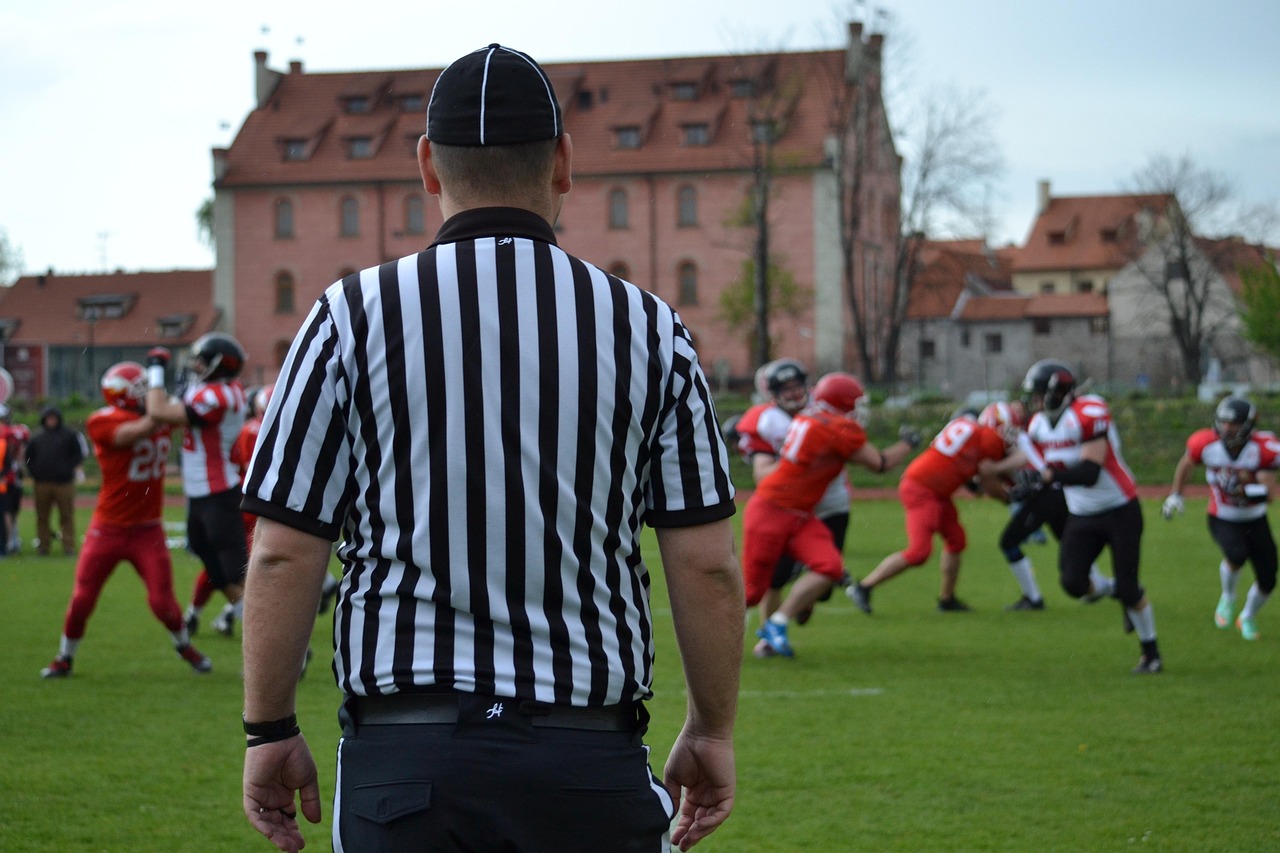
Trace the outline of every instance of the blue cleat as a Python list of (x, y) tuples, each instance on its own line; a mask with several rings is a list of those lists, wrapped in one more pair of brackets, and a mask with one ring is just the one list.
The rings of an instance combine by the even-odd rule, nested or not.
[(788, 638), (787, 627), (767, 620), (757, 634), (761, 638), (779, 655), (786, 657), (792, 657), (794, 653)]

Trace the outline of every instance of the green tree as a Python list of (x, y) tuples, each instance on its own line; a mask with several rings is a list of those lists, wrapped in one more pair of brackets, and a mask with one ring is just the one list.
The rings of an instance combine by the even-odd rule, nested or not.
[(210, 248), (215, 247), (214, 226), (214, 202), (213, 198), (207, 198), (200, 206), (196, 212), (197, 231), (201, 241)]
[(1241, 270), (1242, 289), (1240, 314), (1244, 327), (1244, 336), (1274, 359), (1280, 362), (1280, 270), (1276, 267), (1275, 258), (1269, 258), (1268, 263)]
[(23, 260), (21, 250), (10, 242), (6, 230), (0, 227), (0, 285), (9, 285), (22, 273)]
[[(757, 300), (759, 279), (756, 273), (756, 263), (754, 257), (742, 261), (739, 275), (732, 284), (723, 291), (720, 298), (720, 317), (732, 332), (743, 335), (744, 339), (758, 355), (760, 328), (757, 319), (759, 315)], [(766, 314), (771, 317), (784, 316), (800, 318), (811, 305), (811, 293), (796, 282), (793, 274), (774, 260), (781, 260), (775, 254), (768, 264), (766, 277), (768, 301)], [(765, 361), (772, 360), (774, 340), (769, 337), (769, 352), (765, 353)]]

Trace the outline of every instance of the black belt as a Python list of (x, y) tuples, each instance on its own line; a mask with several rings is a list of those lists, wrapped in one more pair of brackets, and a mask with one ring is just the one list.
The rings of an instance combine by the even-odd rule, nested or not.
[[(414, 694), (399, 693), (382, 696), (350, 697), (357, 725), (374, 725), (454, 724), (459, 720), (459, 700), (464, 694), (453, 693)], [(528, 717), (533, 726), (551, 728), (616, 732), (634, 732), (639, 726), (640, 706), (638, 702), (592, 707), (549, 704), (535, 701), (495, 697), (492, 702), (514, 705), (518, 714)]]

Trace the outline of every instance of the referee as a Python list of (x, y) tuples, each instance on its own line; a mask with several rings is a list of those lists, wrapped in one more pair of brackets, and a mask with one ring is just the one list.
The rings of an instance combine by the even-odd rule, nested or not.
[[(244, 626), (245, 811), (251, 823), (284, 851), (302, 847), (294, 796), (308, 821), (321, 819), (316, 766), (294, 719), (297, 672), (309, 639), (332, 541), (339, 540), (344, 575), (335, 612), (335, 676), (343, 694), (332, 841), (336, 850), (655, 851), (691, 847), (728, 818), (736, 791), (732, 740), (744, 619), (743, 593), (729, 520), (734, 508), (726, 454), (703, 373), (680, 317), (662, 300), (558, 249), (552, 227), (571, 182), (571, 143), (551, 81), (530, 56), (495, 44), (456, 59), (436, 81), (417, 154), (425, 188), (438, 198), (446, 222), (426, 251), (353, 274), (329, 287), (309, 313), (280, 372), (246, 481), (243, 508), (260, 517), (248, 572)], [(643, 739), (654, 678), (654, 621), (639, 536), (644, 523), (655, 527), (688, 694), (687, 716), (660, 781), (649, 768)]]

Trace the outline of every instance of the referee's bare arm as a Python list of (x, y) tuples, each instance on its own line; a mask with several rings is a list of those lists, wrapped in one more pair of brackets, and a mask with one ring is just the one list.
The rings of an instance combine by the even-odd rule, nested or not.
[(685, 794), (671, 841), (686, 851), (725, 821), (733, 807), (735, 792), (735, 770), (733, 741), (742, 654), (745, 603), (741, 570), (735, 553), (732, 527), (727, 519), (704, 525), (656, 530), (687, 687), (688, 705), (686, 721), (670, 753), (664, 772), (664, 783), (676, 802)]
[[(319, 604), (323, 576), (331, 555), (331, 542), (264, 517), (258, 520), (246, 578), (243, 637), (245, 720), (256, 724), (290, 717), (296, 710), (296, 687)], [(321, 815), (317, 770), (304, 736), (299, 735), (246, 749), (243, 785), (245, 812), (251, 824), (283, 851), (300, 850), (304, 843), (296, 821), (295, 791), (299, 794), (301, 812), (311, 823), (318, 823)]]

